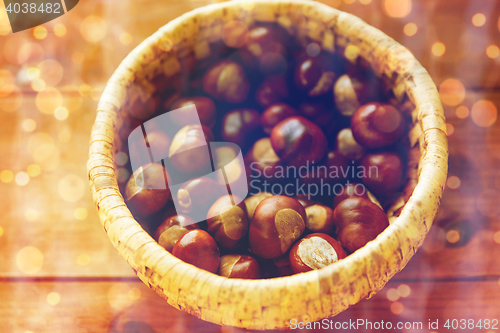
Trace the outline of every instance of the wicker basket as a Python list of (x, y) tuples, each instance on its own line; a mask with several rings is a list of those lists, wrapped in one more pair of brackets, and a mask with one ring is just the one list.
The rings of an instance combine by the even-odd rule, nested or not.
[[(97, 116), (91, 133), (88, 172), (92, 194), (103, 226), (114, 246), (142, 280), (173, 306), (200, 318), (217, 324), (256, 329), (287, 328), (292, 318), (302, 322), (314, 321), (333, 316), (379, 291), (387, 281), (403, 268), (421, 245), (438, 209), (447, 174), (447, 144), (443, 111), (435, 85), (426, 71), (408, 50), (378, 30), (368, 25), (358, 18), (316, 2), (281, 0), (257, 0), (253, 2), (233, 1), (199, 8), (170, 22), (142, 43), (122, 62), (109, 81), (98, 105)], [(161, 73), (171, 76), (179, 71), (179, 57), (192, 49), (198, 58), (203, 57), (209, 43), (220, 39), (222, 25), (231, 20), (240, 20), (248, 24), (258, 21), (276, 22), (291, 32), (299, 40), (315, 40), (325, 50), (332, 52), (353, 45), (361, 58), (371, 65), (376, 74), (391, 82), (394, 95), (400, 102), (407, 101), (415, 125), (409, 134), (413, 147), (408, 174), (410, 179), (407, 191), (415, 188), (412, 195), (403, 196), (389, 211), (391, 225), (373, 241), (338, 263), (321, 269), (287, 277), (264, 280), (227, 279), (189, 265), (174, 257), (157, 244), (133, 218), (120, 193), (115, 172), (114, 153), (122, 144), (117, 132), (123, 124), (124, 110), (135, 98), (147, 99), (152, 93), (151, 79)]]

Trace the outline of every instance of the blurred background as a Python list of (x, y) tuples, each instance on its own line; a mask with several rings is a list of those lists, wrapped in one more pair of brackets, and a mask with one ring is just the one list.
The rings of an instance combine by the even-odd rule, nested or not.
[[(142, 41), (173, 18), (212, 1), (84, 0), (65, 15), (43, 25), (12, 34), (4, 5), (0, 3), (0, 297), (0, 332), (224, 332), (243, 332), (243, 330), (209, 324), (174, 309), (143, 284), (114, 249), (101, 227), (88, 187), (86, 168), (89, 135), (98, 101), (107, 80), (125, 56)], [(500, 319), (500, 126), (497, 118), (500, 105), (500, 0), (330, 0), (323, 3), (356, 15), (389, 35), (408, 48), (429, 72), (438, 87), (445, 109), (450, 150), (449, 174), (443, 204), (433, 227), (422, 248), (403, 271), (397, 275), (373, 298), (360, 303), (333, 319), (337, 321), (360, 318), (376, 321), (423, 321), (425, 330), (404, 329), (400, 332), (433, 332), (427, 326), (428, 320), (465, 319)], [(497, 331), (483, 327), (474, 331)]]

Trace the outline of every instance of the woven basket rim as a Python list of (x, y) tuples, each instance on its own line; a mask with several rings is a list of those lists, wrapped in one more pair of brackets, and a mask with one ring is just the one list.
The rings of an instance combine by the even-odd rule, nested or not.
[[(444, 115), (437, 90), (430, 76), (411, 53), (391, 38), (356, 17), (323, 4), (304, 0), (255, 0), (255, 8), (261, 6), (295, 6), (317, 12), (326, 17), (330, 15), (336, 26), (343, 24), (355, 34), (361, 32), (366, 35), (357, 37), (375, 49), (384, 48), (385, 60), (405, 83), (406, 92), (415, 105), (422, 132), (420, 139), (421, 153), (419, 180), (411, 197), (396, 220), (372, 242), (335, 264), (322, 269), (280, 278), (257, 280), (228, 279), (202, 270), (181, 261), (159, 246), (133, 218), (121, 196), (114, 173), (114, 137), (108, 126), (110, 122), (116, 125), (116, 115), (126, 98), (127, 89), (132, 83), (140, 63), (150, 55), (158, 40), (193, 18), (224, 10), (238, 10), (246, 1), (234, 1), (201, 7), (172, 20), (134, 49), (121, 63), (108, 82), (98, 106), (96, 122), (92, 130), (88, 167), (90, 185), (101, 222), (117, 250), (136, 272), (138, 276), (171, 304), (206, 320), (221, 324), (252, 328), (284, 328), (296, 301), (315, 302), (319, 300), (319, 310), (314, 308), (305, 315), (313, 321), (335, 314), (380, 290), (393, 275), (403, 268), (421, 244), (435, 216), (445, 184), (447, 167), (447, 144), (444, 129)], [(275, 306), (271, 298), (276, 297), (282, 308), (277, 316), (267, 313), (260, 318), (241, 319), (231, 311), (224, 313), (224, 308), (213, 306), (193, 306), (191, 299), (207, 297), (208, 301), (215, 297), (225, 300), (237, 310), (242, 303), (237, 299), (230, 300), (230, 296), (241, 292), (244, 298), (253, 292), (259, 292), (261, 310)], [(320, 296), (325, 292), (341, 304), (336, 308), (326, 309)], [(390, 268), (390, 257), (400, 255), (397, 269)], [(208, 286), (219, 286), (217, 296), (211, 296)], [(111, 145), (110, 149), (102, 151), (103, 142)], [(267, 300), (263, 295), (268, 292), (271, 299)], [(374, 53), (371, 63), (378, 59)]]

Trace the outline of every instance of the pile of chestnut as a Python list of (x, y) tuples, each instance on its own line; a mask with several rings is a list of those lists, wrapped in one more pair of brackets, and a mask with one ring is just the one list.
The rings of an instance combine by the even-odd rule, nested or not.
[[(201, 122), (194, 124), (180, 116), (173, 120), (180, 129), (172, 138), (159, 129), (147, 132), (147, 143), (162, 153), (176, 172), (185, 174), (187, 180), (176, 192), (168, 188), (152, 189), (146, 185), (167, 182), (170, 176), (161, 160), (145, 165), (137, 170), (129, 170), (133, 176), (119, 184), (125, 200), (133, 215), (163, 248), (188, 263), (225, 277), (254, 279), (285, 276), (321, 268), (339, 261), (377, 237), (390, 224), (385, 210), (398, 197), (406, 180), (408, 113), (402, 110), (387, 81), (378, 78), (362, 60), (349, 61), (344, 58), (340, 49), (333, 53), (322, 50), (319, 44), (306, 40), (297, 40), (279, 25), (263, 23), (248, 27), (241, 22), (232, 21), (222, 28), (222, 41), (211, 43), (209, 55), (200, 59), (194, 52), (179, 59), (180, 72), (172, 76), (160, 75), (153, 80), (156, 91), (147, 102), (140, 99), (128, 106), (129, 115), (120, 134), (123, 139), (140, 124), (161, 114), (194, 104)], [(212, 141), (236, 143), (243, 151), (245, 166), (235, 169), (219, 179), (205, 177), (207, 158), (212, 158), (217, 169), (216, 156), (206, 156), (195, 148)], [(262, 188), (263, 182), (250, 183), (260, 177), (282, 188), (296, 178), (275, 176), (281, 171), (290, 167), (307, 169), (297, 183), (336, 186), (337, 192), (311, 195), (307, 193), (273, 193), (273, 187)], [(246, 199), (227, 192), (228, 181), (241, 182), (251, 189)], [(238, 154), (233, 145), (219, 147), (216, 155), (232, 159)], [(194, 209), (206, 209), (208, 218), (197, 224), (189, 214)], [(137, 153), (133, 147), (124, 147), (123, 152), (131, 155)]]

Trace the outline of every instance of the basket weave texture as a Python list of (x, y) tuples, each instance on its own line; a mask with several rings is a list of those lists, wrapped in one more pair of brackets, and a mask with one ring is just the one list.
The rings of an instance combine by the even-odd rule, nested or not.
[[(255, 329), (287, 328), (292, 318), (302, 322), (314, 321), (333, 316), (379, 291), (389, 279), (402, 269), (421, 245), (438, 209), (447, 175), (447, 144), (443, 111), (436, 87), (427, 72), (408, 50), (386, 35), (354, 16), (313, 1), (257, 0), (253, 2), (233, 1), (199, 8), (172, 21), (148, 38), (127, 56), (110, 79), (99, 102), (96, 119), (91, 133), (88, 166), (90, 186), (101, 222), (113, 245), (136, 272), (140, 279), (175, 307), (212, 323)], [(115, 170), (114, 156), (116, 149), (123, 144), (117, 134), (127, 107), (136, 99), (147, 100), (153, 92), (152, 79), (160, 73), (170, 77), (180, 71), (179, 57), (193, 50), (197, 60), (207, 56), (208, 43), (220, 40), (223, 25), (230, 20), (239, 20), (249, 25), (255, 22), (276, 22), (285, 28), (299, 40), (313, 40), (330, 52), (352, 45), (356, 46), (360, 57), (370, 64), (377, 75), (387, 78), (392, 82), (394, 95), (401, 101), (405, 99), (411, 102), (414, 127), (409, 133), (415, 159), (408, 172), (417, 184), (409, 200), (400, 200), (400, 216), (391, 216), (391, 225), (374, 240), (361, 249), (335, 264), (321, 269), (287, 277), (264, 280), (227, 279), (200, 269), (179, 260), (159, 246), (142, 228), (130, 213), (119, 190)]]

